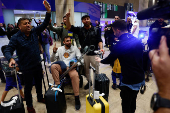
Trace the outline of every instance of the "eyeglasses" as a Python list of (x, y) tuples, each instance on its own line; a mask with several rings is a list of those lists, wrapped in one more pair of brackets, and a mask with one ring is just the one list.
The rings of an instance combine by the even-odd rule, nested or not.
[(116, 18), (114, 19), (118, 19), (120, 18)]

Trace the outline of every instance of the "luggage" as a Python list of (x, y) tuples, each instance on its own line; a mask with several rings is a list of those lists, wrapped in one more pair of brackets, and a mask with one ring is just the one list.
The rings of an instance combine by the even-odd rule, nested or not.
[(47, 113), (66, 113), (66, 107), (67, 109), (66, 102), (64, 93), (64, 89), (63, 87), (59, 85), (59, 86), (50, 87), (46, 93), (45, 96), (45, 101), (46, 105)]
[(95, 90), (99, 91), (100, 95), (102, 93), (106, 94), (102, 97), (105, 99), (107, 100), (105, 101), (108, 101), (109, 91), (109, 85), (110, 81), (108, 77), (107, 78), (106, 74), (102, 73), (101, 74), (97, 74), (95, 78)]
[[(86, 113), (109, 113), (109, 105), (107, 101), (101, 96), (98, 94), (98, 96), (95, 95), (97, 94), (95, 90), (94, 92), (95, 88), (94, 84), (95, 86), (95, 80), (96, 82), (95, 78), (96, 78), (94, 73), (94, 81), (93, 90), (93, 94), (94, 95), (90, 94), (90, 88), (89, 89), (89, 94), (87, 95), (86, 96)], [(92, 68), (95, 72), (95, 67), (94, 69), (91, 65), (90, 68)], [(90, 87), (90, 82), (89, 81), (89, 85)], [(97, 84), (96, 85), (97, 87)]]
[(45, 90), (45, 96), (44, 94), (45, 99), (46, 109), (47, 109), (47, 113), (55, 113), (53, 112), (58, 113), (66, 113), (66, 107), (67, 109), (66, 103), (64, 91), (64, 89), (62, 85), (63, 84), (56, 86), (57, 85), (51, 86), (49, 85), (49, 81), (47, 72), (45, 64), (45, 63), (44, 61), (45, 70), (47, 78), (47, 80), (49, 88), (46, 92), (46, 88), (44, 79), (43, 77), (43, 82)]
[[(13, 70), (13, 71), (15, 74), (16, 81), (17, 83), (17, 87), (19, 95), (18, 95), (11, 97), (12, 98), (8, 101), (1, 102), (1, 104), (0, 113), (25, 113), (25, 111), (23, 101), (20, 94), (18, 81), (17, 76), (17, 74), (16, 69)], [(16, 67), (14, 66), (15, 69)]]

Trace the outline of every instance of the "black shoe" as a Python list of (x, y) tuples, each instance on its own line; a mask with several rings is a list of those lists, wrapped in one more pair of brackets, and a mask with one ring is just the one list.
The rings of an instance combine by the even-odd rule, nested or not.
[(144, 80), (147, 82), (149, 82), (149, 78), (148, 77)]
[[(85, 90), (89, 89), (89, 81), (84, 87)], [(92, 86), (92, 82), (90, 82), (90, 86)]]
[(1, 80), (1, 83), (6, 83), (6, 80)]
[(75, 109), (78, 110), (79, 110), (81, 106), (80, 99), (79, 101), (75, 101)]
[(113, 84), (112, 87), (114, 90), (118, 87), (117, 86), (116, 84)]

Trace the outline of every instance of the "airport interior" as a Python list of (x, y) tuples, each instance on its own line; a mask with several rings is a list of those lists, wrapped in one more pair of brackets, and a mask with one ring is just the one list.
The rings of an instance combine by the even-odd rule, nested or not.
[[(170, 78), (168, 66), (170, 66), (169, 50), (169, 29), (170, 20), (168, 15), (170, 0), (77, 0), (0, 0), (0, 82), (0, 113), (170, 113), (170, 90), (168, 89), (170, 85)], [(166, 35), (166, 39), (162, 35)]]

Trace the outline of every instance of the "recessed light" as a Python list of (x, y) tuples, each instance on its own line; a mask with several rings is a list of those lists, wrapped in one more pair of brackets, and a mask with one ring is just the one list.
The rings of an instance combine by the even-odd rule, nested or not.
[(23, 12), (22, 10), (21, 12)]

